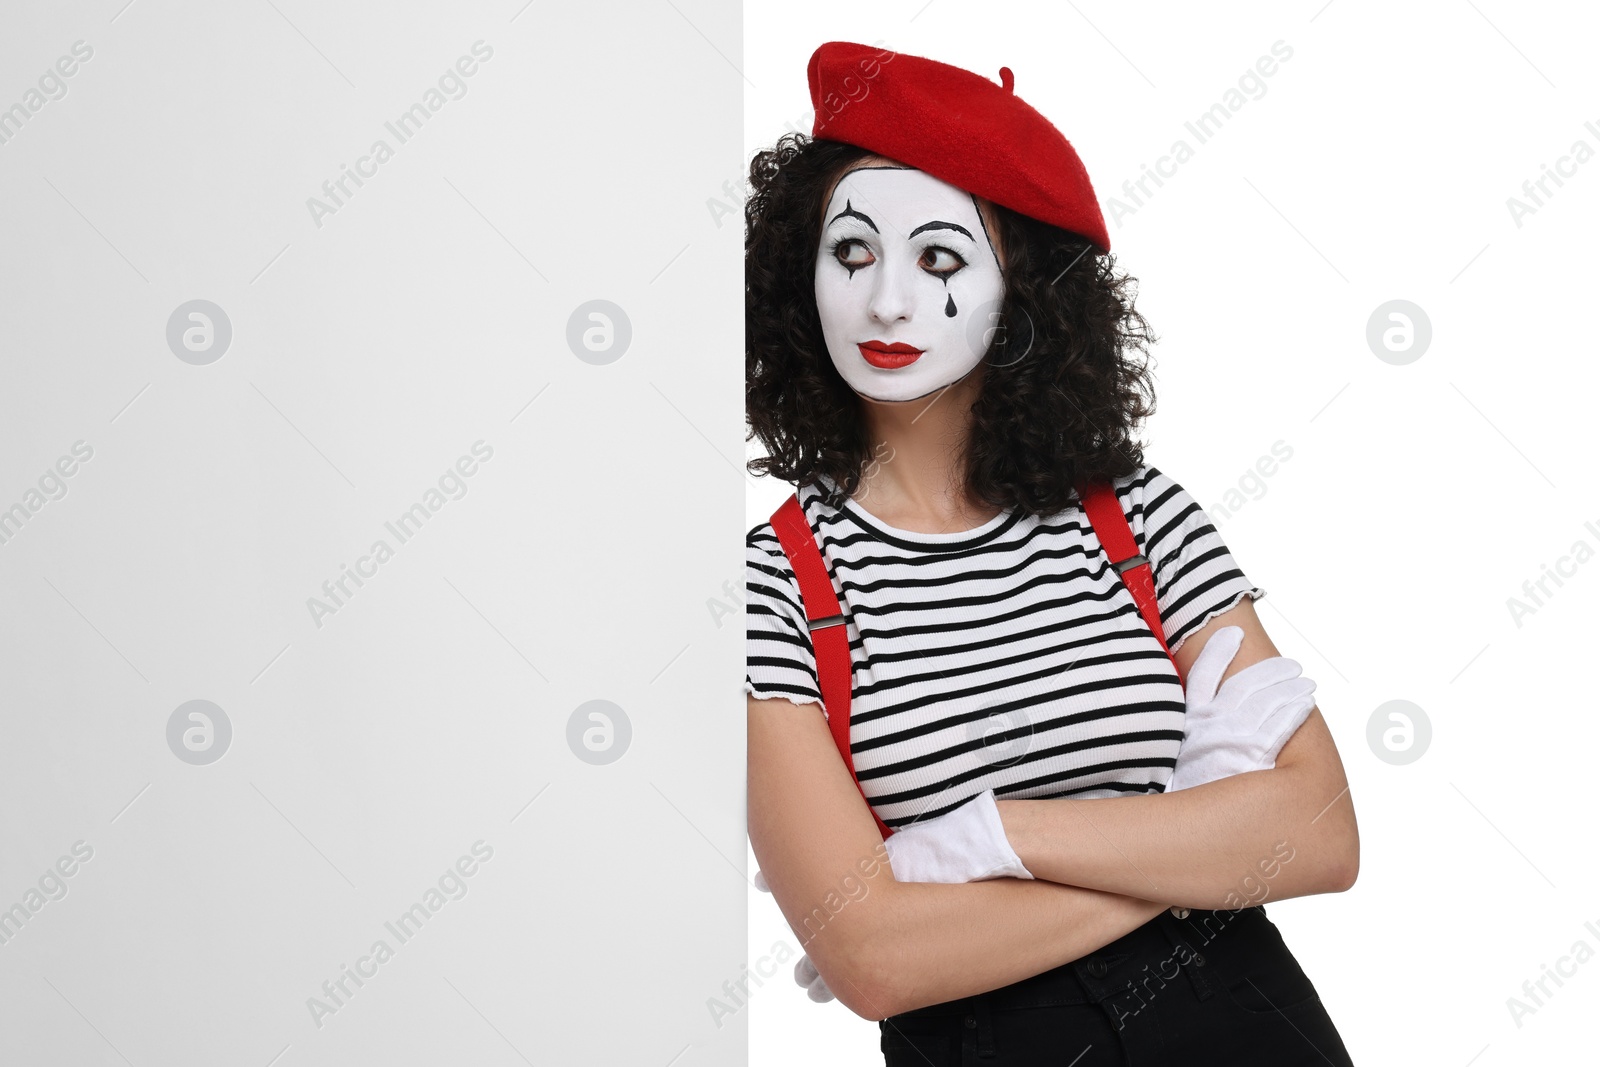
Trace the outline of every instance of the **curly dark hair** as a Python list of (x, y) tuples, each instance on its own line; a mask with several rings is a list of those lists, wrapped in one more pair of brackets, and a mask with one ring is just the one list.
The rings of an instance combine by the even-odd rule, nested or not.
[[(1116, 271), (1114, 256), (1099, 253), (1084, 237), (985, 201), (998, 223), (998, 242), (1005, 261), (1001, 320), (984, 359), (982, 387), (975, 403), (966, 466), (969, 492), (986, 504), (1041, 515), (1060, 512), (1077, 500), (1076, 483), (1128, 476), (1144, 463), (1142, 445), (1131, 436), (1136, 425), (1155, 410), (1147, 347), (1157, 340), (1134, 305), (1138, 281)], [(860, 400), (841, 377), (827, 353), (815, 299), (814, 272), (827, 196), (838, 177), (874, 153), (853, 145), (790, 132), (751, 159), (745, 215), (747, 439), (759, 439), (768, 455), (750, 461), (749, 470), (800, 485), (817, 485), (824, 476), (846, 496), (855, 493), (870, 452)]]

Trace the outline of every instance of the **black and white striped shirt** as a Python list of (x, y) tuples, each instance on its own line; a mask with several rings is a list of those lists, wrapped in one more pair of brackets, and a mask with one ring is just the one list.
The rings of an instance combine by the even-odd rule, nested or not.
[[(847, 616), (853, 671), (850, 748), (864, 794), (891, 829), (944, 814), (989, 787), (1000, 798), (1104, 797), (1164, 790), (1183, 737), (1184, 697), (1176, 673), (1102, 549), (1080, 504), (1046, 518), (1007, 511), (976, 530), (937, 535), (889, 529), (853, 502), (830, 508), (817, 488), (799, 494)], [(1152, 466), (1112, 482), (1140, 549), (1151, 561), (1165, 635), (1174, 652), (1207, 621), (1240, 601), (1265, 595), (1245, 577), (1207, 516), (1181, 486)], [(747, 536), (747, 694), (821, 704), (812, 645), (794, 575), (769, 523)]]

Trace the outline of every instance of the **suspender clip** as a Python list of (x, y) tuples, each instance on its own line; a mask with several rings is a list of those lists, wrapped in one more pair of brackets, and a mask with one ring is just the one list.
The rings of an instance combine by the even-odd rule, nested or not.
[(1130, 569), (1143, 565), (1149, 562), (1146, 556), (1142, 554), (1137, 554), (1129, 558), (1112, 564), (1117, 571), (1119, 575)]

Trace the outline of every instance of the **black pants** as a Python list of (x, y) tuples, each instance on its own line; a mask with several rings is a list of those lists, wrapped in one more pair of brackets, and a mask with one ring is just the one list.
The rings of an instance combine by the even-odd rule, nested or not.
[(1233, 911), (1194, 910), (1182, 920), (1167, 912), (1088, 956), (1008, 986), (972, 997), (905, 1012), (879, 1022), (886, 1067), (1015, 1067), (1048, 1064), (1064, 1067), (1151, 1067), (1162, 1065), (1234, 1067), (1351, 1067), (1352, 1062), (1315, 989), (1260, 906)]

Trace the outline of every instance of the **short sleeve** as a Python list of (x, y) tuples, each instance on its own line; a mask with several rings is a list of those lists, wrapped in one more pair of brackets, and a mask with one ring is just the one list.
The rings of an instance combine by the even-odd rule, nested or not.
[(1175, 653), (1187, 638), (1216, 616), (1236, 606), (1246, 595), (1253, 600), (1265, 596), (1265, 590), (1255, 586), (1245, 575), (1207, 515), (1185, 489), (1155, 467), (1146, 467), (1128, 482), (1129, 496), (1123, 502), (1144, 553), (1151, 562), (1160, 613), (1169, 648)]
[(757, 699), (783, 698), (797, 704), (822, 703), (812, 643), (799, 590), (793, 571), (771, 526), (765, 524), (751, 531), (747, 538), (746, 597), (747, 639), (747, 662), (746, 693)]

